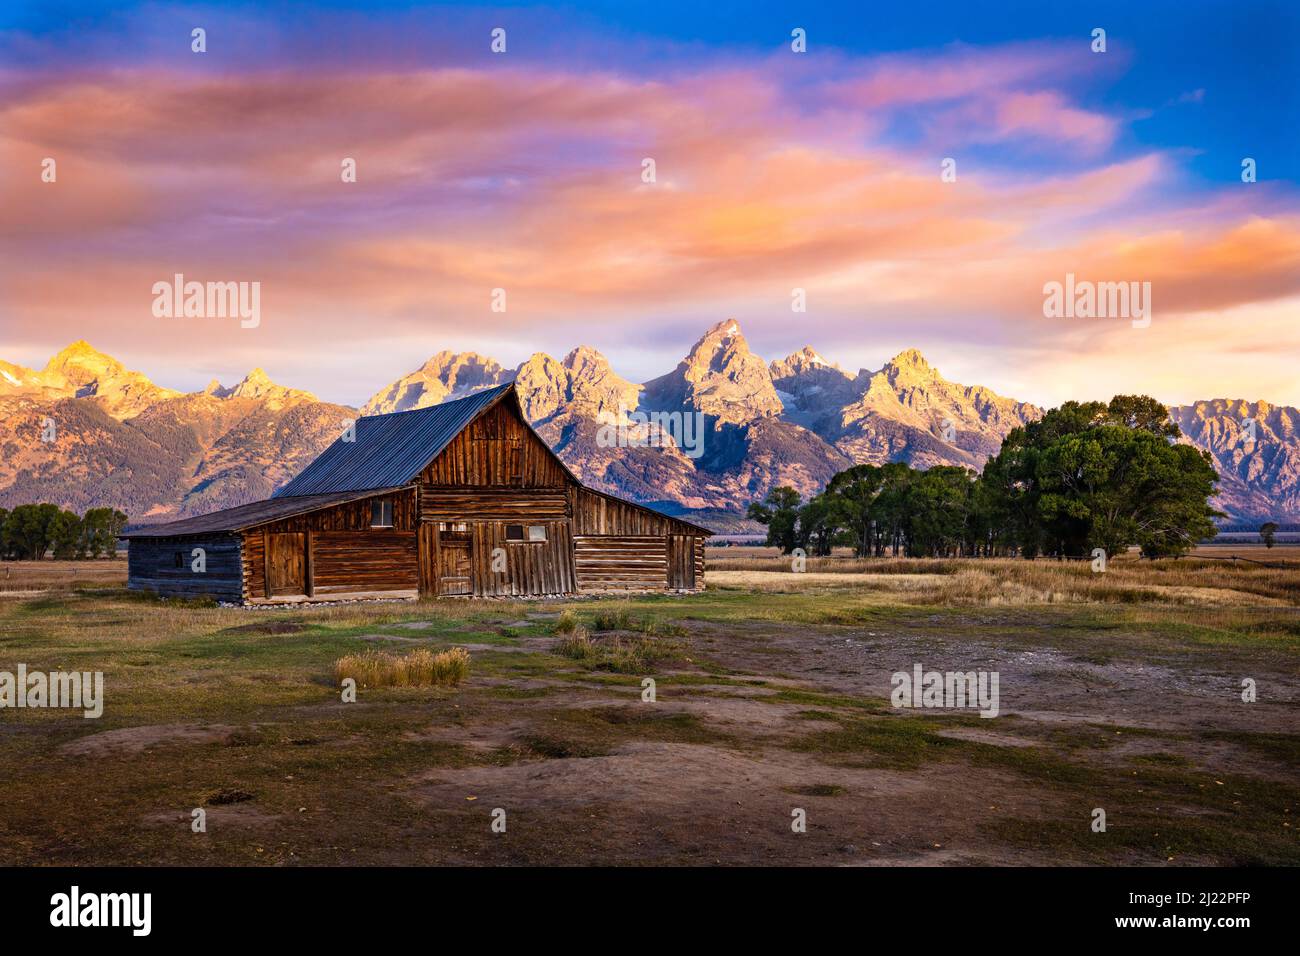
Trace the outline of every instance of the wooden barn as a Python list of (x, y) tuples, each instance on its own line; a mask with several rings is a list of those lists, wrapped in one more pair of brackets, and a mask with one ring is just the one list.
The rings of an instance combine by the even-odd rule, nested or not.
[(497, 597), (558, 596), (589, 593), (702, 590), (707, 529), (583, 486), (526, 421), (512, 383), (432, 407), (357, 419), (353, 435), (338, 439), (271, 499), (165, 524), (142, 526), (123, 535), (129, 542), (129, 587), (171, 596), (209, 596), (224, 601), (254, 604), (384, 597), (451, 596)]

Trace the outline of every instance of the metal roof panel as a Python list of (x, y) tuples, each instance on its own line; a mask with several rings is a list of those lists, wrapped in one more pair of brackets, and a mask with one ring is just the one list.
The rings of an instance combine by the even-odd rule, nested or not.
[(344, 441), (341, 436), (293, 479), (273, 494), (273, 499), (342, 491), (351, 491), (398, 486), (408, 484), (477, 416), (492, 405), (512, 387), (512, 382), (475, 393), (464, 398), (420, 409), (359, 418), (355, 424), (355, 441)]

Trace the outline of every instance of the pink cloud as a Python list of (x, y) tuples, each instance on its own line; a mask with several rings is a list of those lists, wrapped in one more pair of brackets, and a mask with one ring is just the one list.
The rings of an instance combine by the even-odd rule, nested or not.
[[(262, 280), (266, 317), (255, 347), (343, 356), (375, 334), (439, 339), (492, 322), (494, 334), (515, 334), (566, 321), (643, 336), (647, 317), (690, 308), (719, 315), (750, 309), (786, 322), (791, 287), (806, 287), (828, 325), (872, 335), (870, 321), (987, 343), (989, 330), (1029, 341), (1060, 333), (1041, 324), (1041, 285), (1067, 271), (1157, 281), (1164, 306), (1188, 314), (1285, 300), (1300, 287), (1300, 220), (1285, 211), (1254, 218), (1245, 200), (1213, 197), (1184, 205), (1162, 195), (1175, 158), (1160, 153), (1108, 160), (1121, 121), (1080, 107), (1059, 85), (1084, 70), (1073, 53), (1027, 47), (901, 57), (845, 68), (852, 77), (788, 89), (766, 64), (707, 69), (643, 81), (613, 73), (530, 68), (333, 73), (263, 73), (200, 77), (140, 69), (25, 87), (0, 104), (0, 166), (21, 171), (0, 209), (0, 275), (15, 336), (57, 344), (103, 330), (137, 343), (183, 335), (188, 353), (231, 349), (229, 329), (161, 323), (148, 314), (150, 284), (179, 270), (201, 279)], [(886, 141), (878, 114), (910, 109), (936, 134), (988, 142), (1024, 139), (1069, 151), (1072, 171), (1048, 174), (962, 163), (956, 183), (943, 183), (933, 146)], [(488, 291), (508, 288), (510, 312), (488, 314)], [(58, 156), (58, 184), (39, 181), (40, 158)], [(341, 158), (357, 158), (358, 183), (339, 182)], [(656, 160), (657, 182), (640, 180), (646, 157)]]

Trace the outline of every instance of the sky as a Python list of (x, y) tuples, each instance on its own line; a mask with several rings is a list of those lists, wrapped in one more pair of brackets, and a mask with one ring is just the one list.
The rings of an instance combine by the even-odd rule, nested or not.
[[(214, 377), (229, 385), (258, 365), (278, 381), (354, 406), (440, 349), (475, 350), (513, 366), (539, 350), (560, 357), (578, 344), (599, 348), (622, 376), (639, 382), (670, 370), (709, 325), (736, 318), (755, 352), (773, 360), (808, 345), (853, 373), (916, 347), (948, 378), (1042, 405), (1142, 391), (1171, 403), (1225, 397), (1300, 405), (1300, 8), (1288, 2), (1012, 3), (595, 3), (551, 5), (0, 2), (0, 359), (37, 368), (68, 342), (83, 338), (166, 386), (198, 390)], [(181, 273), (187, 281), (260, 283), (260, 321), (156, 315), (154, 285)], [(1150, 324), (1117, 317), (1045, 316), (1045, 285), (1150, 282)], [(192, 50), (194, 28), (205, 30), (206, 52)], [(496, 28), (505, 30), (505, 52), (491, 50)], [(343, 182), (344, 161), (355, 160), (356, 182)]]

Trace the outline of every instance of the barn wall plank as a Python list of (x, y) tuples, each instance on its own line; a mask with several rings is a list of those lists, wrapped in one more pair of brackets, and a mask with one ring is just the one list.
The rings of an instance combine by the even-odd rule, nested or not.
[(666, 536), (596, 536), (574, 536), (575, 572), (579, 591), (662, 590), (668, 588), (668, 549)]
[[(241, 601), (243, 593), (242, 560), (239, 537), (232, 535), (208, 535), (173, 538), (137, 538), (130, 541), (128, 547), (128, 588), (132, 590), (151, 591), (163, 596), (195, 598), (210, 597), (217, 600), (234, 602)], [(191, 570), (194, 548), (204, 548), (206, 564), (202, 573)], [(179, 554), (181, 567), (175, 567)]]

